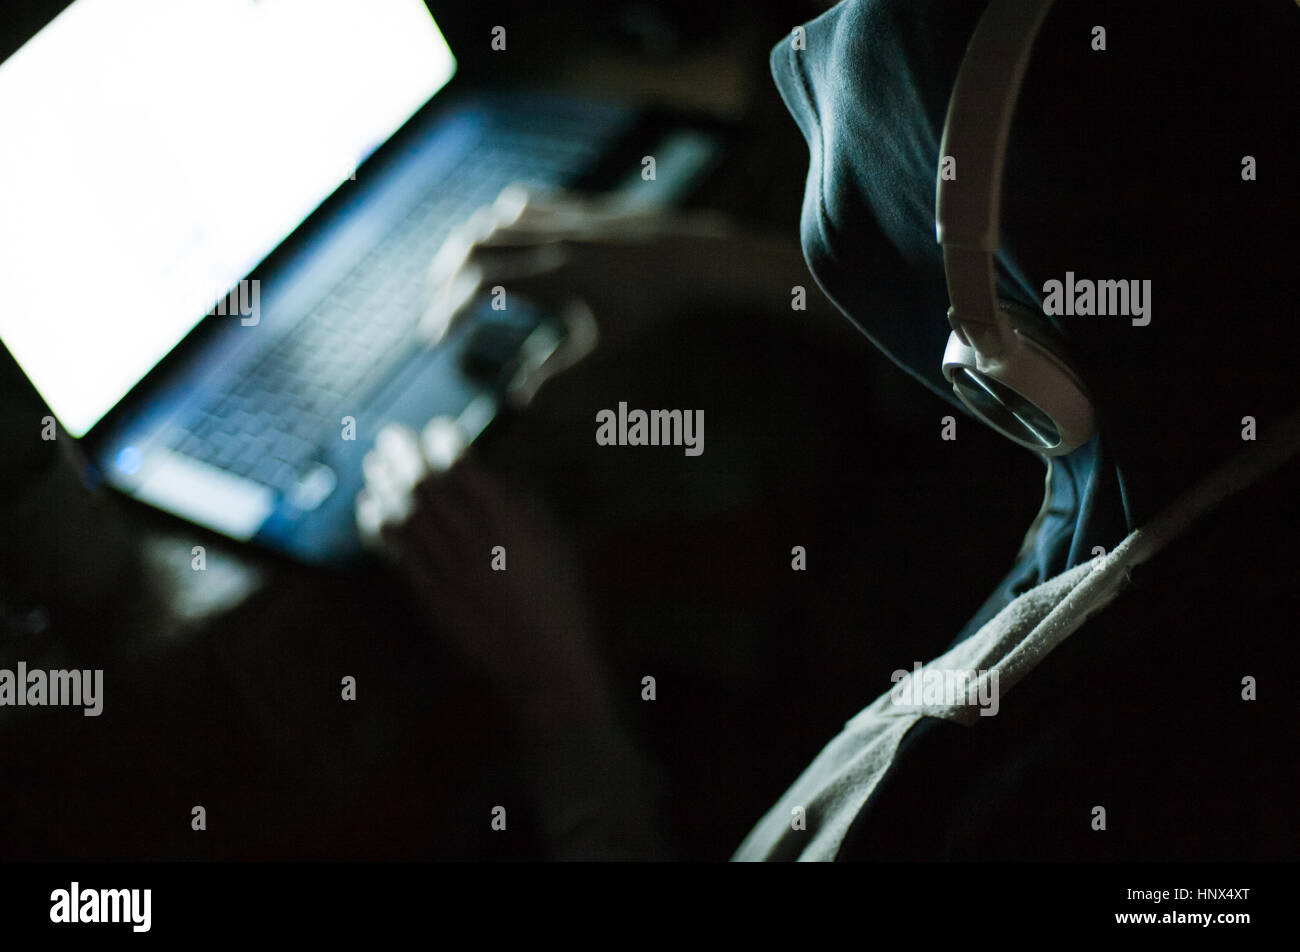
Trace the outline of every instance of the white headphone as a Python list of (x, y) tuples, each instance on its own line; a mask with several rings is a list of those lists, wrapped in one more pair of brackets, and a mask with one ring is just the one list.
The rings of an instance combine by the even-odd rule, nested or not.
[[(1093, 406), (1080, 378), (1048, 340), (1028, 309), (997, 297), (993, 258), (998, 249), (1001, 183), (1012, 116), (1033, 45), (1053, 0), (992, 0), (967, 46), (951, 96), (942, 137), (940, 169), (936, 184), (936, 236), (942, 247), (950, 305), (947, 316), (952, 330), (943, 358), (943, 372), (961, 402), (976, 416), (1013, 441), (1048, 456), (1063, 456), (1088, 441), (1096, 427)], [(958, 173), (945, 181), (942, 157), (953, 156)]]

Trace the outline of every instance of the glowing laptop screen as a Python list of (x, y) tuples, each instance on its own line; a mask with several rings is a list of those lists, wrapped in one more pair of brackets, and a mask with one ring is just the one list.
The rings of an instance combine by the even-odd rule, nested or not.
[(0, 336), (70, 434), (83, 435), (192, 329), (214, 303), (284, 239), (366, 158), (452, 77), (456, 60), (421, 0), (77, 0), (0, 66)]

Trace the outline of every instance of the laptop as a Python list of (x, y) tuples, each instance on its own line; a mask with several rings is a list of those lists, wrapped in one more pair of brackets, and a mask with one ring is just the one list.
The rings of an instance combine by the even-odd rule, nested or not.
[[(522, 300), (496, 311), (487, 301), (436, 347), (424, 345), (415, 331), (427, 305), (426, 268), (449, 230), (510, 183), (610, 189), (632, 205), (682, 201), (716, 163), (726, 135), (714, 125), (665, 118), (630, 106), (532, 90), (457, 87), (458, 57), (430, 7), (420, 0), (74, 0), (0, 64), (0, 256), (5, 276), (0, 338), (68, 434), (80, 440), (97, 478), (134, 499), (234, 539), (253, 542), (309, 563), (344, 564), (361, 554), (352, 512), (364, 453), (389, 421), (420, 427), (434, 415), (453, 415), (472, 439), (496, 417), (507, 388), (551, 359), (566, 343), (563, 322)], [(655, 181), (643, 178), (641, 156), (656, 156)]]

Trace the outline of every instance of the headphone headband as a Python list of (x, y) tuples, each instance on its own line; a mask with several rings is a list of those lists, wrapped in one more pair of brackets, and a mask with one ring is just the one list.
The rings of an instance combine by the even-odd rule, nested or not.
[[(1049, 456), (1066, 454), (1084, 443), (1094, 431), (1094, 414), (1090, 399), (1074, 372), (1046, 340), (1037, 340), (1030, 321), (1012, 318), (1021, 309), (998, 299), (994, 263), (998, 249), (1002, 178), (1013, 115), (1037, 35), (1052, 5), (1052, 0), (991, 0), (967, 45), (951, 95), (941, 142), (941, 156), (936, 183), (936, 237), (942, 247), (950, 305), (947, 317), (952, 330), (942, 369), (959, 399), (972, 413), (1015, 442)], [(955, 162), (952, 177), (945, 177), (945, 159), (951, 156)]]
[(957, 175), (949, 181), (938, 175), (936, 187), (936, 236), (943, 249), (951, 305), (950, 320), (958, 333), (967, 324), (998, 325), (993, 257), (998, 248), (1002, 177), (1012, 118), (1035, 39), (1054, 0), (992, 0), (968, 44), (951, 95), (941, 143), (941, 155), (957, 157)]
[(938, 242), (995, 253), (998, 243), (998, 223), (1003, 165), (1015, 106), (1035, 41), (1053, 0), (992, 0), (969, 41), (949, 101), (941, 147), (942, 154), (961, 156), (961, 174), (956, 179), (937, 182), (936, 223)]

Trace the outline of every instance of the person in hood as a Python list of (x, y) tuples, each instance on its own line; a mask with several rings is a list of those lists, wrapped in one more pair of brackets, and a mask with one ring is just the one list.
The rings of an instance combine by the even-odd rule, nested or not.
[[(1300, 7), (1288, 0), (1197, 7), (1161, 0), (1146, 4), (1056, 2), (1036, 40), (1014, 115), (1003, 185), (997, 294), (1026, 307), (1064, 350), (1092, 398), (1098, 425), (1084, 446), (1046, 462), (1046, 498), (1010, 571), (938, 658), (896, 671), (892, 686), (853, 717), (739, 846), (735, 859), (1021, 859), (1234, 860), (1299, 858), (1297, 736), (1288, 700), (1299, 658), (1291, 629), (1300, 604), (1294, 539), (1300, 484), (1300, 386), (1293, 368), (1292, 226), (1300, 207), (1295, 171)], [(986, 4), (977, 0), (845, 0), (774, 46), (771, 72), (810, 152), (800, 233), (805, 262), (829, 301), (903, 369), (966, 414), (939, 369), (948, 335), (948, 295), (933, 215), (941, 136), (954, 78)], [(502, 282), (553, 303), (583, 297), (608, 336), (632, 335), (662, 309), (717, 291), (731, 261), (769, 260), (768, 277), (727, 295), (787, 294), (800, 264), (711, 216), (626, 216), (595, 202), (510, 194), (471, 222), (434, 265), (440, 291), (431, 310), (435, 333), (480, 288)], [(412, 570), (412, 551), (437, 551), (439, 517), (456, 520), (453, 487), (470, 496), (490, 484), (442, 423), (431, 434), (389, 433), (376, 453), (358, 519), (442, 606), (474, 585), (434, 558)], [(541, 699), (548, 679), (565, 682), (567, 703), (543, 718), (580, 747), (582, 731), (613, 723), (591, 662), (573, 663), (588, 689), (524, 651), (524, 664), (492, 658), (513, 695)], [(1064, 277), (1149, 281), (1144, 319), (1047, 313), (1044, 300)], [(582, 600), (571, 584), (541, 579), (519, 605)], [(636, 757), (604, 726), (595, 748), (636, 776)], [(514, 630), (508, 654), (549, 625), (536, 617), (503, 619), (496, 631)], [(941, 587), (949, 565), (939, 538), (921, 582)], [(595, 773), (569, 772), (589, 795), (568, 800), (598, 814)], [(529, 522), (500, 498), (485, 499), (478, 511)], [(580, 624), (559, 657), (587, 658)], [(466, 621), (465, 649), (488, 651), (473, 639), (485, 626)], [(647, 289), (632, 303), (620, 292), (629, 285)], [(411, 495), (430, 500), (412, 517)]]

